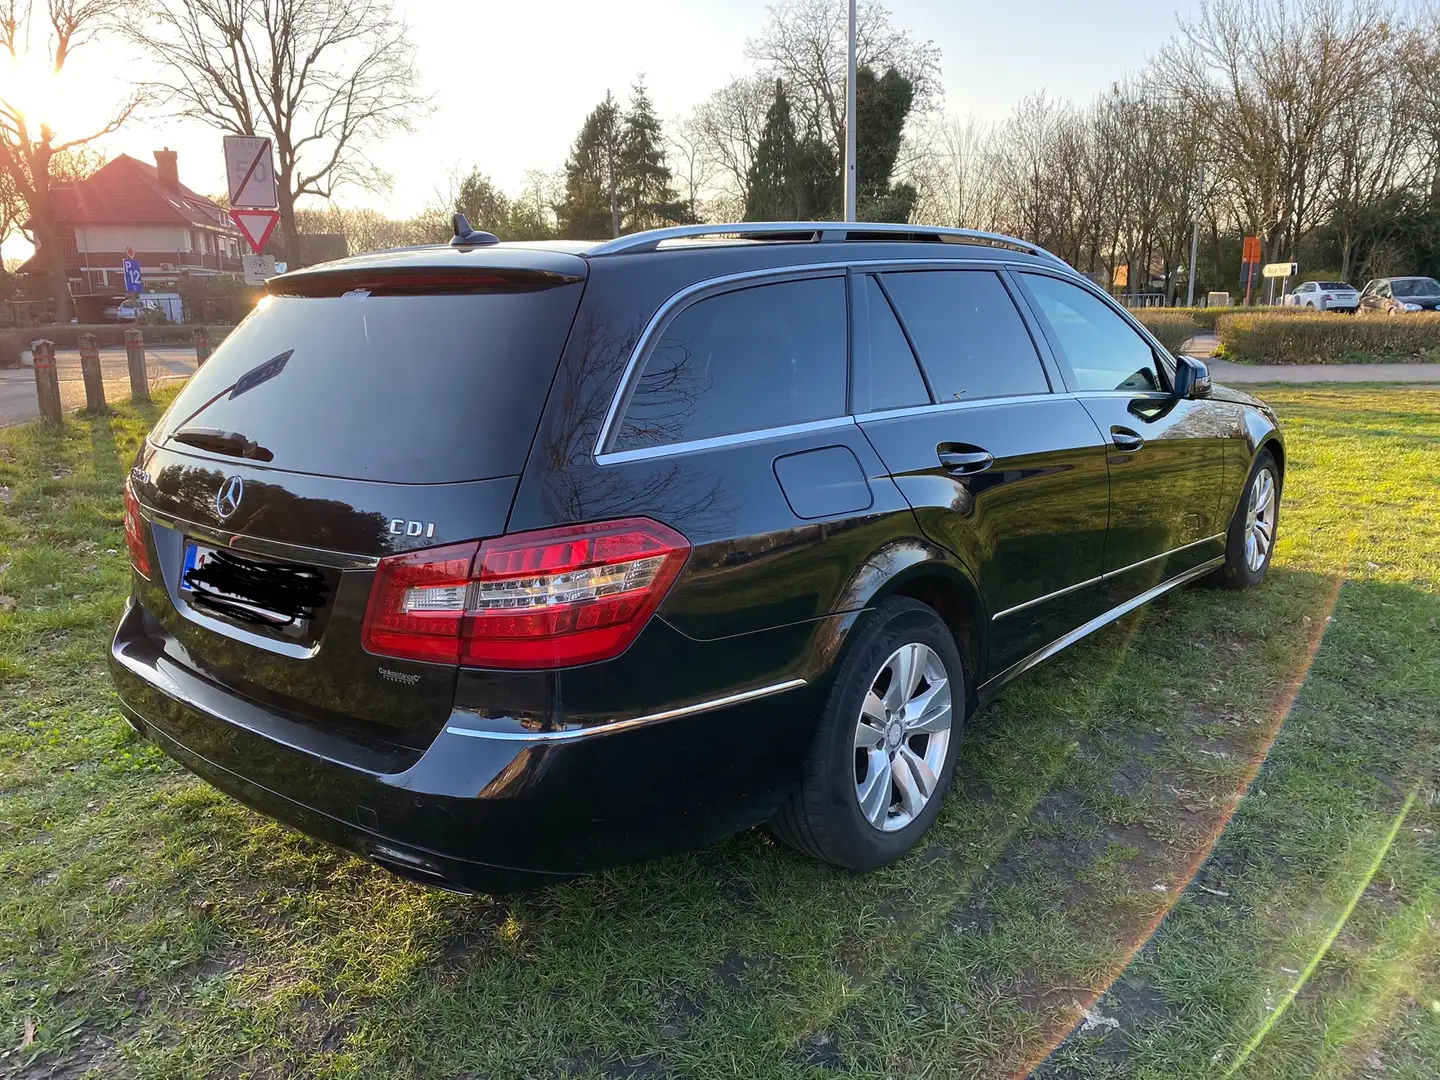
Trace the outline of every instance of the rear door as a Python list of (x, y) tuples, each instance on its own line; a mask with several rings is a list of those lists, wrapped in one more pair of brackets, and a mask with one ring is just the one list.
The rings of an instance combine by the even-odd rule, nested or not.
[(364, 651), (360, 636), (376, 560), (386, 555), (500, 534), (584, 284), (574, 277), (522, 275), (516, 284), (493, 268), (482, 275), (369, 275), (367, 287), (312, 274), (301, 295), (272, 295), (228, 337), (185, 387), (153, 431), (131, 477), (159, 562), (140, 598), (198, 672), (236, 692), (288, 714), (414, 746), (426, 745), (454, 702), (454, 667), (379, 658)]
[[(964, 561), (975, 576), (990, 620), (988, 673), (996, 674), (1092, 617), (1098, 609), (1108, 495), (1104, 445), (1084, 407), (1058, 385), (999, 272), (989, 269), (900, 270), (856, 278), (857, 372), (869, 372), (873, 396), (859, 422), (915, 511), (924, 532)], [(914, 375), (917, 352), (925, 381)]]
[(1110, 515), (1103, 562), (1109, 601), (1123, 601), (1224, 551), (1219, 505), (1222, 491), (1225, 426), (1208, 400), (1179, 400), (1169, 392), (1169, 374), (1149, 341), (1099, 295), (1075, 282), (1050, 274), (1027, 272), (1015, 275), (1023, 283), (1061, 365), (1063, 375), (1109, 444)]

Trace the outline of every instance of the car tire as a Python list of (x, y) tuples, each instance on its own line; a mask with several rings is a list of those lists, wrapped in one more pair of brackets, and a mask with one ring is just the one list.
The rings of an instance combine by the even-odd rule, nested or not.
[[(842, 868), (864, 871), (890, 863), (904, 855), (934, 823), (952, 782), (966, 702), (965, 673), (952, 634), (933, 609), (910, 598), (890, 597), (879, 603), (848, 646), (838, 666), (799, 785), (768, 826), (777, 839), (804, 853)], [(941, 716), (944, 694), (949, 693), (948, 713)], [(909, 673), (909, 694), (901, 682)]]
[[(1273, 455), (1269, 450), (1262, 450), (1255, 459), (1243, 493), (1227, 532), (1225, 561), (1213, 577), (1215, 583), (1236, 591), (1254, 588), (1265, 579), (1273, 557), (1283, 485), (1283, 476)], [(1261, 541), (1268, 526), (1268, 542)]]

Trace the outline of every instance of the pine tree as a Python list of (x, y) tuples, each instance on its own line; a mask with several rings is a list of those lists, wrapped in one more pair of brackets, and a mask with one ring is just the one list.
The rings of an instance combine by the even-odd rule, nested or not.
[(509, 201), (503, 193), (496, 189), (490, 179), (477, 169), (473, 169), (462, 181), (457, 193), (453, 210), (457, 213), (464, 213), (473, 228), (494, 233), (505, 239), (515, 239), (506, 234), (510, 215)]
[(618, 166), (620, 200), (626, 231), (635, 231), (654, 227), (683, 217), (683, 207), (679, 204), (665, 156), (662, 130), (641, 76), (633, 86), (630, 106), (623, 119)]
[(749, 173), (745, 217), (746, 221), (787, 220), (799, 219), (799, 209), (793, 182), (793, 171), (797, 141), (789, 100), (783, 82), (777, 78), (774, 94)]
[(620, 113), (612, 95), (607, 91), (606, 99), (589, 114), (574, 144), (565, 165), (565, 198), (558, 211), (560, 230), (565, 237), (576, 239), (597, 239), (607, 236), (618, 236), (620, 232), (620, 205), (619, 174), (622, 128)]

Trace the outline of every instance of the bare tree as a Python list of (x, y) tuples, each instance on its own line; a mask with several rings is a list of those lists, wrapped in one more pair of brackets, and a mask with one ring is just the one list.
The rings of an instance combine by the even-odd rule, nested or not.
[(336, 189), (348, 184), (374, 190), (387, 187), (390, 179), (369, 160), (369, 146), (392, 133), (410, 130), (413, 118), (428, 102), (418, 91), (413, 47), (404, 24), (395, 18), (389, 0), (138, 0), (142, 15), (128, 23), (128, 33), (169, 75), (149, 85), (185, 116), (202, 119), (232, 134), (273, 136), (275, 146), (281, 227), (291, 259), (299, 255), (295, 202), (306, 194), (329, 199)]
[(734, 79), (697, 106), (689, 121), (689, 129), (698, 146), (699, 155), (712, 182), (718, 181), (723, 192), (735, 198), (742, 207), (748, 197), (750, 172), (773, 95), (773, 80), (759, 75)]
[(1405, 79), (1405, 92), (1413, 98), (1413, 115), (1422, 141), (1418, 149), (1419, 165), (1428, 179), (1429, 199), (1440, 206), (1440, 3), (1432, 3), (1418, 15), (1406, 34), (1399, 50), (1399, 60)]
[[(116, 130), (133, 114), (140, 102), (138, 95), (121, 101), (99, 129), (79, 136), (69, 132), (57, 136), (48, 123), (25, 112), (24, 103), (0, 93), (0, 169), (11, 198), (24, 206), (29, 228), (42, 257), (55, 319), (68, 322), (72, 312), (62, 243), (53, 202), (51, 184), (54, 166), (96, 139)], [(4, 0), (0, 5), (0, 44), (17, 66), (29, 67), (39, 75), (39, 57), (30, 50), (43, 47), (45, 64), (51, 74), (60, 76), (73, 52), (104, 28), (105, 23), (121, 5), (120, 0), (46, 0), (43, 15), (36, 12), (30, 0)]]
[(708, 189), (713, 168), (711, 160), (706, 151), (707, 143), (693, 116), (677, 118), (669, 122), (667, 138), (676, 179), (680, 187), (680, 196), (691, 221), (699, 221), (699, 205), (704, 191)]
[[(834, 0), (780, 0), (768, 8), (769, 22), (760, 36), (746, 42), (747, 55), (762, 66), (762, 74), (783, 80), (792, 100), (797, 130), (814, 132), (824, 138), (838, 159), (843, 160), (845, 140), (845, 88), (848, 58), (848, 31), (846, 6)], [(941, 99), (939, 49), (930, 41), (920, 41), (893, 26), (888, 10), (877, 0), (864, 0), (857, 5), (857, 65), (870, 68), (878, 74), (892, 67), (913, 84), (912, 118), (917, 121), (929, 117)]]
[(1245, 225), (1261, 234), (1269, 259), (1288, 254), (1299, 237), (1318, 219), (1324, 187), (1324, 138), (1334, 115), (1369, 90), (1380, 71), (1390, 13), (1382, 0), (1355, 0), (1341, 5), (1329, 0), (1202, 0), (1197, 18), (1181, 24), (1179, 38), (1161, 53), (1159, 72), (1169, 88), (1183, 103), (1206, 138), (1204, 156), (1222, 172)]
[(987, 230), (999, 228), (999, 187), (993, 162), (994, 140), (992, 127), (972, 115), (966, 117), (946, 116), (923, 126), (917, 134), (906, 177), (918, 190), (916, 220), (924, 223)]

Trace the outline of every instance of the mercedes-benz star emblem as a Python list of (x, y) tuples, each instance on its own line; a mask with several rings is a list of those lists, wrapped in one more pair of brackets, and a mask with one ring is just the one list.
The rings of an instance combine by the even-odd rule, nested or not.
[(216, 495), (215, 506), (218, 515), (222, 520), (227, 519), (237, 510), (243, 496), (244, 488), (243, 479), (237, 475), (231, 475), (222, 485)]

